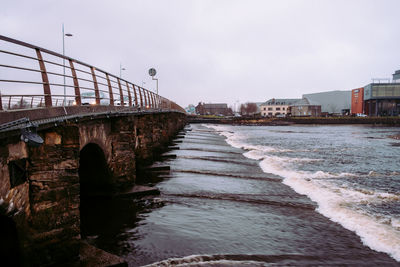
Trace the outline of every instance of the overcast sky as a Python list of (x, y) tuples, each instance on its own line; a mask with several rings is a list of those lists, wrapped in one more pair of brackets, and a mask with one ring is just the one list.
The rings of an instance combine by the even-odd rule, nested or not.
[(160, 94), (183, 106), (205, 102), (222, 102), (231, 105), (248, 101), (263, 102), (271, 98), (299, 98), (302, 94), (335, 90), (348, 90), (366, 85), (374, 78), (389, 78), (395, 69), (400, 69), (400, 0), (330, 0), (291, 0), (261, 1), (243, 0), (239, 1), (205, 0), (143, 0), (139, 1), (129, 0), (95, 1), (73, 0), (66, 1), (54, 0), (4, 0), (0, 9), (0, 34), (62, 53), (62, 22), (66, 31), (74, 35), (66, 39), (66, 55), (118, 75), (121, 63), (125, 69), (122, 77), (140, 86), (145, 81), (145, 87), (154, 89), (155, 84), (148, 75), (148, 69), (153, 66), (158, 72)]

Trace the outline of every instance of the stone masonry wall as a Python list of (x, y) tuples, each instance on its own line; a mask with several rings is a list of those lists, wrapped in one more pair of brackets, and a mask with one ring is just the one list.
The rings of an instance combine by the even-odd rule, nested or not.
[[(168, 113), (148, 113), (131, 116), (117, 117), (60, 124), (54, 127), (37, 132), (44, 139), (44, 144), (38, 147), (30, 147), (20, 140), (19, 136), (11, 136), (0, 140), (0, 216), (4, 215), (12, 219), (16, 223), (23, 259), (22, 263), (29, 266), (46, 265), (77, 261), (79, 256), (80, 224), (79, 204), (80, 200), (79, 165), (79, 153), (84, 146), (89, 143), (95, 143), (102, 148), (115, 185), (117, 189), (135, 182), (136, 162), (152, 160), (155, 153), (170, 140), (172, 136), (184, 127), (186, 116), (180, 113), (170, 112)], [(27, 180), (11, 188), (10, 179), (10, 162), (20, 160), (26, 165)]]

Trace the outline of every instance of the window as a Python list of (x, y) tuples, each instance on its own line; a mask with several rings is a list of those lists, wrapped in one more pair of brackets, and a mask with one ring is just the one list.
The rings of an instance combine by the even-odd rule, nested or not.
[(268, 107), (268, 111), (272, 111), (274, 109), (272, 107)]
[(279, 111), (282, 109), (280, 107), (276, 107), (276, 110)]
[(269, 112), (268, 115), (271, 116), (274, 114), (271, 112)]
[(285, 110), (285, 107), (282, 107), (282, 110)]
[(264, 107), (263, 109), (265, 112), (266, 108), (266, 107)]

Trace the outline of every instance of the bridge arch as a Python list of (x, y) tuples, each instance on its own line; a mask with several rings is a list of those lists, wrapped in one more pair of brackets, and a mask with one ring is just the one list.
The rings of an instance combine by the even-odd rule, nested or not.
[(14, 220), (0, 211), (0, 258), (2, 263), (8, 266), (20, 266), (21, 262), (21, 257), (19, 241), (16, 224)]
[(104, 151), (98, 144), (94, 143), (88, 143), (80, 150), (79, 161), (79, 170), (78, 170), (80, 182), (80, 186), (81, 196), (89, 196), (93, 194), (109, 192), (112, 187), (112, 177), (109, 169)]

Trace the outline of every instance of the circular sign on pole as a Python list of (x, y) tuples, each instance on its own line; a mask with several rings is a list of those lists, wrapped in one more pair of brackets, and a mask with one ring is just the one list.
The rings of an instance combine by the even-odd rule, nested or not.
[(149, 75), (153, 77), (154, 76), (156, 75), (156, 70), (154, 68), (150, 68), (149, 71)]

